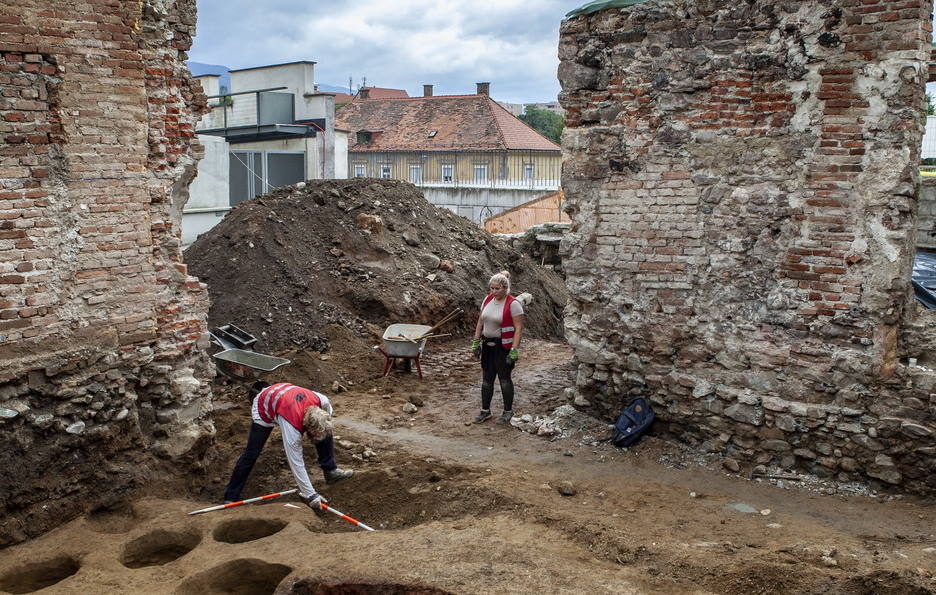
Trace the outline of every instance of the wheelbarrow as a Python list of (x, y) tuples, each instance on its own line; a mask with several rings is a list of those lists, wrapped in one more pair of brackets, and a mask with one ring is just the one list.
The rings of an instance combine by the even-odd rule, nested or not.
[(374, 350), (384, 355), (385, 361), (383, 372), (384, 378), (389, 374), (395, 360), (414, 361), (417, 369), (418, 377), (422, 378), (420, 359), (427, 340), (426, 335), (434, 328), (428, 325), (406, 324), (391, 324), (384, 332), (382, 345), (374, 346)]

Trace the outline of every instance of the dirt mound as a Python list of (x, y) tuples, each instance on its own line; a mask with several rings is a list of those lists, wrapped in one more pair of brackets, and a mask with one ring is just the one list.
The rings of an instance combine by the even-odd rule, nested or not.
[(527, 308), (527, 335), (539, 338), (556, 338), (562, 335), (561, 315), (568, 296), (561, 278), (462, 217), (428, 203), (414, 185), (396, 180), (353, 179), (312, 181), (285, 187), (236, 206), (217, 226), (202, 236), (184, 252), (190, 271), (208, 285), (211, 301), (209, 324), (213, 326), (232, 323), (258, 336), (258, 348), (268, 351), (297, 347), (326, 351), (329, 346), (327, 327), (338, 323), (370, 341), (392, 323), (434, 324), (458, 306), (467, 313), (441, 332), (470, 333), (490, 275), (504, 268), (511, 272), (512, 294), (531, 293), (535, 299)]

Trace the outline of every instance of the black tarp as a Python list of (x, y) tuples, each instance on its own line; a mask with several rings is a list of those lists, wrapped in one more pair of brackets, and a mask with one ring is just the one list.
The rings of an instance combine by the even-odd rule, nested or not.
[(918, 251), (915, 257), (912, 274), (912, 283), (916, 299), (927, 308), (936, 310), (936, 252), (932, 252)]

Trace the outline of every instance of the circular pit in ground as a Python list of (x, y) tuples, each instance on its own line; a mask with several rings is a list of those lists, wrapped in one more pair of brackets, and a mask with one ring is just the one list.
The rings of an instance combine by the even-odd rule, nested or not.
[(0, 590), (15, 594), (31, 593), (52, 586), (77, 573), (80, 568), (80, 561), (68, 556), (59, 556), (52, 559), (26, 564), (0, 577)]
[(255, 519), (238, 519), (221, 523), (214, 529), (213, 536), (216, 541), (234, 544), (252, 541), (272, 535), (282, 530), (289, 523), (281, 520)]
[(151, 566), (163, 565), (178, 559), (191, 551), (201, 543), (201, 536), (194, 532), (178, 532), (162, 530), (155, 530), (133, 540), (126, 545), (119, 561), (126, 567), (133, 569)]
[(182, 583), (176, 591), (176, 595), (212, 595), (216, 594), (235, 595), (273, 594), (280, 582), (293, 570), (289, 566), (268, 563), (258, 559), (245, 558), (230, 561), (197, 574)]

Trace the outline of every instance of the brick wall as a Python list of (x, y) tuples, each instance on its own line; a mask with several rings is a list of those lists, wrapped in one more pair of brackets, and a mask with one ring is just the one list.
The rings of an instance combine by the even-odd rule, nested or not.
[[(825, 476), (895, 485), (910, 491), (933, 491), (936, 423), (936, 354), (930, 320), (912, 301), (909, 290), (924, 96), (930, 40), (931, 1), (741, 2), (652, 0), (565, 20), (560, 39), (561, 102), (566, 112), (564, 185), (573, 222), (562, 259), (573, 298), (566, 324), (578, 364), (574, 400), (610, 417), (634, 394), (650, 395), (661, 415), (661, 428), (738, 463), (803, 469)], [(927, 367), (907, 367), (908, 355)]]
[(128, 2), (113, 0), (25, 0), (0, 6), (0, 286), (0, 504), (6, 512), (0, 522), (0, 545), (22, 539), (140, 483), (155, 457), (194, 460), (213, 430), (208, 414), (210, 368), (199, 343), (206, 329), (207, 295), (204, 286), (187, 274), (180, 252), (180, 213), (199, 156), (192, 129), (206, 100), (183, 64), (195, 23), (195, 0)]

